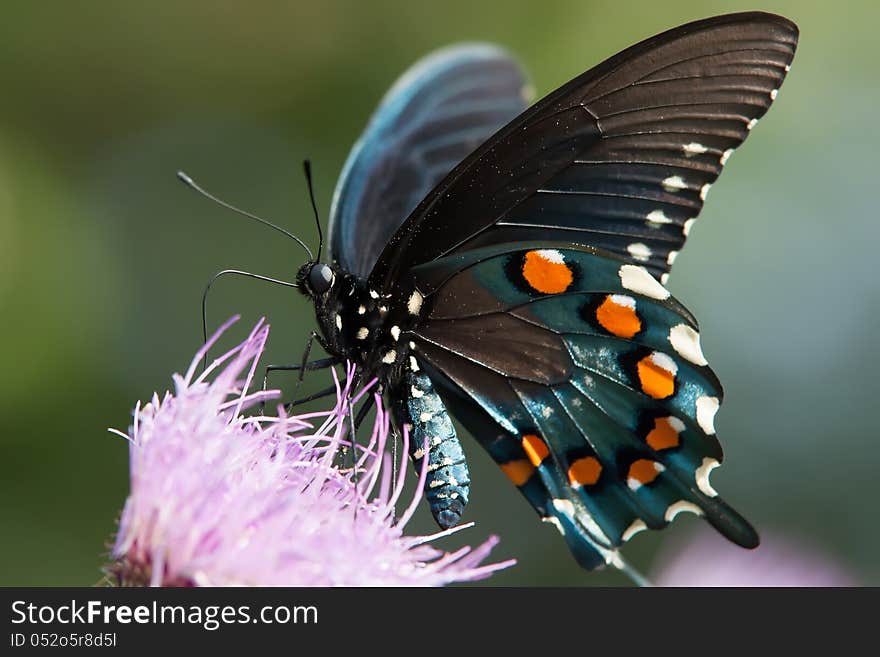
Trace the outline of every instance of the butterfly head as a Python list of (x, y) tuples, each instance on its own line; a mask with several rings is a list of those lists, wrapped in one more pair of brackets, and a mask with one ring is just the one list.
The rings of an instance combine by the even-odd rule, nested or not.
[(324, 296), (331, 290), (336, 281), (336, 274), (333, 268), (328, 264), (317, 262), (306, 262), (299, 270), (296, 277), (297, 284), (301, 292), (307, 296), (314, 299)]
[(299, 268), (296, 278), (297, 287), (313, 304), (320, 331), (324, 339), (322, 346), (332, 355), (342, 358), (349, 358), (352, 354), (352, 334), (355, 324), (355, 316), (362, 320), (355, 310), (360, 298), (356, 295), (358, 284), (357, 279), (346, 272), (335, 264), (317, 262), (310, 260)]

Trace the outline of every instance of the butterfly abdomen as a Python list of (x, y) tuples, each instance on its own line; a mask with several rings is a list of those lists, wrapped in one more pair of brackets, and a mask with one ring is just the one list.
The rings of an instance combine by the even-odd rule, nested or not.
[[(408, 428), (410, 454), (417, 472), (421, 472), (423, 467), (427, 468), (424, 488), (433, 516), (441, 527), (445, 529), (457, 524), (468, 501), (470, 477), (465, 457), (448, 413), (428, 376), (418, 371), (408, 371), (393, 396), (398, 425)], [(426, 467), (422, 464), (426, 457), (428, 461)]]

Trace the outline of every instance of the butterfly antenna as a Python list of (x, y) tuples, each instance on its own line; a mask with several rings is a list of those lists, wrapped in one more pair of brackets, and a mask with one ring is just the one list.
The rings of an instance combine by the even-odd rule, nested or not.
[(200, 194), (213, 201), (221, 206), (246, 217), (261, 223), (285, 235), (296, 242), (306, 250), (310, 261), (314, 261), (314, 256), (308, 246), (299, 238), (287, 230), (253, 214), (238, 208), (218, 198), (205, 190), (195, 182), (192, 178), (182, 171), (178, 171), (177, 176), (183, 183)]
[(308, 188), (310, 198), (315, 218), (316, 225), (319, 237), (318, 257), (320, 258), (323, 248), (323, 234), (320, 220), (313, 189), (311, 165), (311, 161), (307, 159), (303, 161), (303, 166)]
[[(234, 269), (225, 269), (214, 274), (204, 289), (202, 296), (202, 308), (203, 344), (207, 343), (208, 338), (207, 323), (207, 301), (209, 292), (216, 281), (223, 276), (232, 275), (254, 279), (284, 286), (297, 288), (300, 286), (295, 283), (253, 273)], [(207, 369), (208, 355), (208, 350), (206, 350), (203, 360), (203, 371)]]

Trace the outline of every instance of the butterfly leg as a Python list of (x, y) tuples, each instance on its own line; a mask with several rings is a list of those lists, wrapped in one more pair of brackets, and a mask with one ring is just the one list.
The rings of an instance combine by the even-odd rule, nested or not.
[[(346, 401), (350, 404), (350, 412), (348, 413), (349, 433), (351, 437), (352, 450), (351, 451), (351, 466), (353, 469), (355, 482), (357, 483), (358, 477), (357, 466), (358, 468), (358, 457), (356, 449), (357, 445), (357, 432), (366, 416), (372, 408), (374, 403), (374, 397), (369, 395), (361, 406), (356, 415), (355, 414), (350, 399)], [(355, 384), (359, 383), (356, 378)]]
[[(324, 389), (303, 397), (287, 402), (285, 405), (286, 410), (289, 411), (294, 407), (301, 404), (331, 396), (337, 392), (337, 387), (335, 384)], [(345, 386), (347, 380), (343, 379), (340, 382), (340, 386)]]
[(409, 372), (405, 377), (401, 388), (393, 395), (395, 415), (399, 426), (409, 428), (409, 452), (417, 472), (421, 472), (423, 459), (428, 459), (424, 489), (432, 514), (440, 527), (446, 529), (458, 523), (468, 501), (470, 477), (466, 459), (448, 413), (428, 376), (421, 372)]
[(369, 395), (362, 405), (355, 418), (354, 423), (354, 429), (357, 430), (360, 426), (375, 403), (375, 398), (371, 395)]
[[(313, 330), (308, 338), (301, 362), (301, 366), (298, 369), (300, 372), (297, 385), (301, 384), (303, 380), (305, 372), (325, 367), (326, 365), (308, 366), (317, 363), (325, 363), (329, 366), (340, 362), (340, 359), (333, 357), (317, 360), (310, 363), (308, 361), (313, 344), (316, 340), (322, 348), (329, 353), (330, 349), (326, 342), (320, 334)], [(294, 368), (286, 368), (289, 369), (296, 369)]]
[[(267, 389), (269, 374), (274, 371), (298, 371), (302, 374), (303, 371), (313, 371), (328, 368), (339, 363), (339, 359), (335, 357), (330, 357), (308, 362), (303, 361), (300, 365), (284, 364), (275, 364), (269, 365), (265, 368), (262, 386), (264, 393)], [(261, 412), (264, 410), (265, 402), (261, 402)], [(300, 404), (306, 401), (310, 401), (311, 399), (298, 400)], [(292, 406), (296, 401), (288, 405)], [(335, 385), (332, 390), (335, 391)]]

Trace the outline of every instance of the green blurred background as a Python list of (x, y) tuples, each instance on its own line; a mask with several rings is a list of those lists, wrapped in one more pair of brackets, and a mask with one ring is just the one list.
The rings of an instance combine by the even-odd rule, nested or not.
[[(799, 23), (802, 38), (793, 69), (774, 107), (729, 163), (670, 279), (670, 288), (701, 320), (704, 349), (726, 388), (726, 402), (716, 421), (728, 458), (712, 483), (756, 525), (821, 550), (867, 584), (880, 584), (880, 486), (876, 408), (880, 287), (876, 281), (878, 228), (876, 190), (878, 142), (877, 3), (733, 2), (500, 1), (494, 2), (109, 2), (37, 3), (6, 0), (0, 30), (0, 367), (0, 585), (95, 584), (127, 485), (127, 446), (105, 428), (127, 428), (133, 403), (169, 386), (171, 373), (185, 368), (200, 341), (200, 294), (211, 273), (228, 266), (290, 279), (303, 258), (290, 242), (197, 197), (177, 182), (173, 172), (182, 168), (229, 200), (277, 221), (315, 241), (300, 160), (313, 158), (319, 207), (326, 213), (337, 172), (377, 101), (401, 71), (432, 48), (463, 40), (493, 40), (520, 56), (541, 96), (604, 58), (645, 37), (684, 22), (722, 12), (759, 8), (784, 14)], [(496, 532), (503, 538), (496, 557), (517, 556), (521, 564), (490, 581), (495, 584), (625, 584), (617, 573), (588, 574), (577, 568), (554, 529), (542, 524), (487, 457), (467, 439), (474, 477), (468, 541)], [(313, 323), (312, 309), (295, 291), (230, 278), (218, 286), (209, 312), (213, 325), (237, 312), (245, 317), (230, 337), (240, 338), (261, 314), (273, 324), (268, 360), (295, 363)], [(664, 533), (639, 536), (626, 551), (633, 563), (649, 570), (658, 546), (703, 524), (689, 516)], [(413, 530), (431, 530), (424, 511)]]

